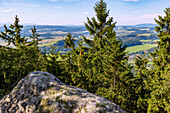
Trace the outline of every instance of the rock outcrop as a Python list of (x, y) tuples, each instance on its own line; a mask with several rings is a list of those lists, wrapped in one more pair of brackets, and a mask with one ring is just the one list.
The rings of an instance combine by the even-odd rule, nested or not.
[(119, 107), (119, 106), (112, 102), (102, 97), (88, 92), (82, 89), (64, 84), (60, 80), (50, 73), (37, 71), (38, 72), (33, 72), (29, 74), (18, 83), (17, 85), (10, 93), (0, 100), (0, 113), (47, 113), (94, 113), (127, 113)]

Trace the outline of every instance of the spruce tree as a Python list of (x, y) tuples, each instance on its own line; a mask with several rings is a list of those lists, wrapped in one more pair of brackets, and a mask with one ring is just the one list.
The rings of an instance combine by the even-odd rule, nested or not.
[[(74, 59), (75, 57), (74, 56), (75, 46), (74, 42), (75, 44), (75, 40), (69, 32), (64, 40), (63, 40), (65, 44), (64, 48), (68, 48), (69, 52), (68, 50), (67, 55), (64, 55), (64, 64), (63, 65), (65, 69), (65, 73), (66, 72), (68, 77), (66, 77), (70, 79), (71, 80), (65, 81), (71, 85), (73, 85), (72, 81), (73, 80), (69, 78), (72, 78), (70, 77), (74, 75), (74, 70), (76, 66), (73, 64), (77, 63), (73, 61), (76, 59)], [(75, 71), (76, 73), (76, 70)]]
[(63, 40), (65, 44), (64, 48), (68, 48), (68, 50), (69, 50), (67, 54), (68, 56), (68, 62), (72, 69), (71, 60), (71, 49), (75, 50), (74, 49), (75, 45), (74, 43), (75, 39), (73, 38), (72, 37), (70, 33), (68, 33), (66, 38)]
[(65, 44), (64, 48), (68, 48), (70, 52), (70, 49), (74, 47), (76, 45), (74, 43), (75, 39), (73, 38), (72, 37), (70, 33), (68, 33), (66, 38), (63, 40)]
[[(127, 61), (126, 52), (125, 53), (126, 46), (123, 46), (121, 41), (116, 37), (116, 34), (114, 30), (116, 22), (113, 22), (113, 18), (109, 16), (109, 10), (107, 10), (107, 4), (102, 0), (100, 0), (100, 1), (96, 3), (94, 9), (96, 13), (96, 18), (94, 17), (90, 20), (91, 19), (87, 18), (87, 23), (85, 23), (85, 25), (91, 36), (92, 35), (94, 40), (90, 40), (84, 37), (83, 38), (86, 43), (90, 46), (88, 53), (88, 59), (85, 60), (88, 61), (89, 67), (86, 71), (85, 75), (87, 76), (87, 82), (89, 82), (89, 86), (90, 92), (96, 93), (101, 95), (115, 102), (120, 105), (125, 107), (124, 104), (129, 102), (130, 101), (126, 99), (126, 95), (130, 93), (128, 89), (128, 79), (132, 78), (133, 77), (130, 71), (131, 68), (127, 65)], [(90, 86), (90, 85), (94, 86), (94, 88)]]
[[(14, 87), (18, 82), (21, 79), (30, 72), (32, 71), (39, 70), (46, 71), (46, 65), (46, 61), (42, 55), (40, 49), (39, 51), (37, 46), (38, 42), (38, 36), (35, 29), (33, 31), (34, 36), (35, 36), (32, 41), (33, 42), (27, 42), (27, 40), (24, 35), (22, 38), (21, 34), (21, 30), (23, 27), (23, 26), (19, 24), (19, 20), (17, 16), (15, 18), (15, 22), (9, 26), (9, 28), (5, 25), (4, 24), (5, 32), (1, 32), (0, 37), (8, 43), (7, 46), (1, 46), (0, 49), (0, 68), (1, 74), (0, 72), (0, 77), (2, 84), (0, 84), (0, 92), (2, 95), (0, 94), (0, 96), (2, 96), (14, 88)], [(6, 47), (13, 43), (14, 48), (10, 47)]]
[(145, 56), (145, 53), (142, 57), (138, 56), (135, 57), (134, 61), (134, 65), (135, 65), (133, 70), (134, 72), (134, 78), (132, 80), (132, 85), (131, 83), (134, 92), (134, 96), (132, 93), (131, 103), (132, 102), (134, 107), (132, 109), (137, 112), (147, 112), (148, 104), (147, 102), (150, 97), (151, 90), (149, 89), (148, 82), (150, 74), (150, 70), (148, 66), (149, 60), (148, 61), (148, 57)]
[(5, 31), (6, 32), (1, 32), (0, 37), (4, 40), (6, 41), (4, 42), (8, 42), (7, 46), (8, 46), (12, 43), (14, 46), (19, 47), (26, 44), (27, 39), (26, 39), (24, 35), (22, 38), (21, 34), (21, 30), (23, 27), (23, 25), (20, 25), (19, 22), (20, 21), (18, 17), (16, 16), (18, 15), (16, 15), (14, 24), (12, 24), (9, 26), (9, 30), (6, 25), (4, 25)]
[(96, 3), (94, 9), (97, 17), (97, 21), (95, 17), (94, 17), (90, 20), (87, 16), (87, 23), (85, 23), (85, 27), (86, 27), (90, 34), (94, 36), (92, 41), (83, 37), (85, 42), (89, 45), (91, 46), (89, 47), (97, 47), (96, 49), (102, 48), (104, 47), (103, 43), (104, 39), (103, 41), (104, 36), (106, 39), (106, 37), (108, 30), (109, 29), (113, 30), (115, 26), (116, 22), (113, 22), (113, 18), (112, 17), (108, 19), (109, 14), (109, 10), (107, 10), (107, 4), (102, 0), (100, 0), (100, 1)]
[(31, 46), (33, 45), (34, 47), (38, 47), (38, 42), (42, 40), (40, 39), (39, 38), (40, 34), (38, 32), (37, 34), (37, 29), (35, 27), (35, 25), (32, 29), (31, 27), (32, 35), (33, 36), (29, 36), (31, 37), (29, 38), (33, 40), (26, 45)]
[(165, 12), (165, 16), (164, 17), (158, 16), (159, 17), (158, 21), (156, 18), (155, 21), (155, 22), (159, 25), (155, 27), (158, 34), (157, 36), (158, 36), (160, 40), (158, 43), (157, 49), (156, 49), (154, 53), (151, 53), (151, 55), (153, 59), (153, 64), (155, 69), (153, 70), (152, 75), (151, 77), (150, 75), (150, 87), (152, 91), (151, 95), (151, 99), (149, 99), (148, 103), (149, 104), (148, 111), (149, 112), (166, 112), (170, 111), (170, 89), (170, 50), (170, 8), (166, 8), (164, 12)]

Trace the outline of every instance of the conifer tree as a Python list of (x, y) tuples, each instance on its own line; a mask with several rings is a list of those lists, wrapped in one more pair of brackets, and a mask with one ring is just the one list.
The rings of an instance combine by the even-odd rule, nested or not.
[[(66, 40), (63, 40), (65, 44), (64, 48), (68, 48), (69, 52), (68, 50), (67, 54), (64, 59), (64, 63), (65, 73), (66, 71), (69, 77), (67, 78), (69, 78), (74, 75), (73, 71), (75, 68), (74, 62), (75, 64), (74, 60), (75, 60), (74, 52), (75, 50), (75, 46), (74, 42), (75, 40), (70, 33), (68, 33), (66, 38), (64, 39)], [(69, 80), (70, 83), (68, 84), (73, 85), (71, 80)]]
[(64, 48), (68, 48), (70, 52), (70, 49), (74, 47), (76, 45), (74, 43), (75, 39), (73, 38), (72, 37), (70, 33), (68, 33), (67, 36), (64, 41), (65, 45)]
[(148, 80), (150, 73), (150, 71), (147, 64), (148, 64), (149, 60), (148, 61), (148, 57), (145, 56), (145, 53), (142, 57), (138, 56), (137, 55), (135, 59), (134, 60), (134, 71), (133, 69), (134, 73), (134, 78), (132, 80), (132, 84), (133, 88), (132, 86), (134, 93), (134, 95), (132, 95), (131, 102), (133, 102), (133, 106), (134, 106), (133, 110), (137, 112), (147, 112), (148, 104), (147, 102), (150, 97), (151, 90), (149, 89), (148, 84)]
[(85, 27), (86, 27), (90, 34), (91, 35), (95, 36), (93, 37), (93, 41), (90, 40), (85, 38), (86, 37), (83, 37), (85, 42), (92, 47), (103, 48), (104, 45), (102, 45), (104, 40), (103, 41), (104, 36), (106, 39), (106, 36), (109, 28), (110, 30), (111, 28), (112, 32), (115, 26), (116, 22), (113, 22), (113, 18), (112, 17), (108, 19), (109, 14), (109, 10), (107, 10), (107, 4), (102, 0), (100, 0), (100, 1), (96, 3), (94, 9), (97, 17), (97, 21), (95, 17), (94, 17), (90, 20), (91, 19), (87, 18), (87, 23), (85, 23)]
[(23, 25), (20, 25), (19, 22), (19, 18), (16, 16), (18, 15), (16, 15), (14, 24), (12, 24), (9, 26), (9, 30), (6, 25), (4, 25), (5, 31), (6, 32), (1, 32), (0, 37), (9, 43), (6, 45), (8, 46), (12, 43), (14, 46), (19, 47), (26, 44), (27, 39), (24, 37), (26, 36), (22, 37), (21, 36), (21, 30), (23, 27)]
[[(15, 18), (15, 22), (9, 26), (9, 28), (5, 25), (4, 24), (5, 32), (1, 32), (0, 37), (8, 43), (7, 46), (1, 46), (0, 51), (0, 68), (1, 74), (0, 72), (0, 77), (2, 84), (0, 84), (0, 93), (2, 93), (1, 97), (2, 96), (10, 91), (18, 82), (21, 79), (30, 72), (32, 71), (39, 70), (46, 71), (46, 65), (46, 61), (42, 55), (40, 49), (39, 51), (37, 46), (38, 42), (38, 37), (39, 35), (37, 34), (35, 28), (33, 31), (34, 36), (35, 36), (32, 41), (33, 42), (27, 42), (27, 40), (26, 38), (21, 36), (21, 28), (23, 28), (23, 26), (19, 24), (19, 20), (17, 16)], [(12, 44), (17, 48), (8, 47), (10, 44)]]
[[(130, 71), (131, 68), (127, 65), (127, 61), (126, 52), (125, 53), (126, 46), (123, 46), (121, 41), (117, 38), (114, 29), (116, 22), (113, 22), (113, 18), (109, 16), (109, 10), (107, 10), (107, 6), (105, 2), (102, 0), (96, 3), (94, 9), (96, 13), (97, 19), (94, 17), (90, 20), (91, 19), (87, 18), (87, 23), (85, 23), (85, 25), (87, 29), (93, 37), (93, 40), (90, 40), (84, 37), (83, 38), (86, 43), (90, 46), (88, 53), (89, 54), (88, 59), (85, 60), (88, 61), (89, 67), (86, 71), (85, 73), (87, 77), (87, 82), (89, 82), (89, 85), (90, 92), (96, 93), (101, 95), (115, 102), (120, 105), (125, 105), (123, 104), (129, 101), (127, 101), (123, 103), (123, 101), (127, 100), (125, 96), (130, 93), (128, 89), (128, 79), (133, 77)], [(93, 89), (90, 85), (95, 86)]]
[[(114, 30), (114, 29), (116, 22), (113, 22), (113, 18), (112, 17), (108, 19), (109, 14), (109, 10), (107, 10), (107, 6), (105, 2), (102, 0), (100, 0), (100, 1), (96, 3), (94, 9), (96, 13), (97, 19), (97, 21), (94, 17), (90, 20), (91, 19), (87, 18), (88, 22), (84, 24), (86, 25), (87, 30), (91, 33), (89, 34), (94, 36), (92, 41), (83, 37), (85, 42), (92, 47), (91, 53), (94, 54), (96, 58), (92, 60), (92, 61), (98, 69), (97, 73), (103, 73), (104, 65), (108, 70), (108, 67), (110, 68), (109, 70), (115, 70), (114, 73), (115, 77), (116, 75), (116, 69), (119, 67), (120, 67), (120, 65), (119, 60), (120, 62), (123, 60), (126, 53), (124, 51), (126, 48), (126, 46), (122, 47), (122, 43), (117, 39), (116, 38), (116, 34)], [(115, 86), (115, 79), (114, 81), (114, 88)], [(109, 62), (113, 63), (110, 65), (109, 64)], [(108, 61), (111, 60), (112, 58), (112, 61)], [(116, 66), (118, 64), (119, 66)], [(112, 68), (110, 67), (112, 65)], [(113, 69), (114, 67), (115, 69)]]
[(158, 34), (157, 36), (158, 36), (160, 40), (158, 43), (157, 49), (156, 49), (154, 53), (151, 53), (151, 55), (153, 59), (153, 64), (155, 69), (153, 71), (152, 76), (150, 76), (150, 87), (152, 91), (151, 94), (151, 99), (149, 99), (148, 104), (149, 104), (148, 111), (149, 112), (166, 112), (170, 111), (170, 89), (170, 50), (170, 8), (166, 8), (164, 12), (165, 12), (165, 16), (164, 17), (158, 16), (159, 17), (158, 21), (156, 18), (155, 21), (155, 22), (159, 25), (155, 27)]
[(68, 53), (68, 62), (71, 67), (71, 53), (70, 52), (72, 48), (74, 51), (75, 44), (74, 43), (75, 39), (73, 38), (72, 37), (70, 33), (68, 33), (66, 38), (64, 39), (66, 40), (63, 40), (65, 44), (64, 48), (68, 48), (69, 52)]
[(28, 46), (32, 46), (33, 44), (34, 47), (38, 47), (38, 42), (42, 40), (40, 39), (39, 38), (40, 34), (38, 33), (37, 32), (36, 27), (35, 29), (35, 25), (32, 29), (31, 27), (32, 35), (31, 37), (30, 35), (30, 39), (32, 39), (31, 43), (30, 41), (28, 45)]

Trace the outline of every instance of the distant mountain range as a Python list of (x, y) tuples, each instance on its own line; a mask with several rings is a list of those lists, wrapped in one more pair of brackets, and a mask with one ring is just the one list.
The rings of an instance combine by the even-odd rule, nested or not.
[[(127, 26), (140, 27), (153, 27), (157, 26), (157, 24), (147, 23), (141, 23), (143, 24), (131, 25), (115, 25), (118, 26)], [(21, 22), (22, 25), (27, 26), (35, 26), (33, 25), (38, 26), (61, 26), (74, 27), (84, 27), (84, 25), (42, 25), (30, 24), (32, 23), (28, 24), (22, 24)], [(5, 24), (8, 26), (12, 23), (0, 23), (0, 27), (1, 27)]]
[(142, 24), (132, 25), (135, 27), (154, 27), (158, 25), (156, 24), (148, 23), (144, 23)]
[[(63, 40), (69, 32), (72, 36), (73, 37), (76, 39), (75, 43), (82, 39), (82, 35), (90, 39), (93, 39), (93, 36), (90, 36), (85, 26), (81, 25), (82, 26), (78, 25), (35, 25), (38, 34), (39, 32), (40, 36), (39, 38), (43, 40), (40, 42), (39, 43), (39, 47), (43, 52), (45, 49), (48, 54), (50, 49), (51, 49), (50, 45), (56, 47), (56, 52), (60, 51), (61, 53), (65, 53), (69, 50), (68, 49), (63, 47), (65, 45)], [(119, 38), (122, 42), (123, 40), (123, 44), (129, 46), (127, 47), (145, 44), (154, 44), (156, 43), (147, 41), (141, 42), (141, 40), (153, 40), (158, 39), (156, 35), (155, 28), (156, 24), (146, 23), (142, 24), (132, 25), (116, 25), (115, 29), (117, 38)], [(30, 25), (26, 24), (28, 25), (24, 25), (23, 30), (22, 28), (21, 36), (24, 36), (28, 38), (31, 36), (31, 27), (35, 26), (33, 25), (35, 24)], [(4, 29), (3, 24), (0, 24), (0, 32), (4, 32)], [(3, 44), (4, 42), (0, 37), (0, 44)], [(7, 26), (10, 24), (6, 24)]]

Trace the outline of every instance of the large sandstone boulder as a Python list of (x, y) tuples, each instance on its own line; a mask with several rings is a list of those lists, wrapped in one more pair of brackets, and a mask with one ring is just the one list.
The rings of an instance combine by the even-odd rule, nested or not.
[(64, 84), (60, 80), (50, 73), (37, 71), (38, 72), (33, 72), (29, 74), (18, 83), (18, 84), (10, 93), (0, 100), (0, 113), (53, 113), (99, 113), (97, 112), (104, 113), (126, 113), (126, 112), (122, 110), (119, 106), (112, 102), (102, 97), (88, 92), (82, 89)]

